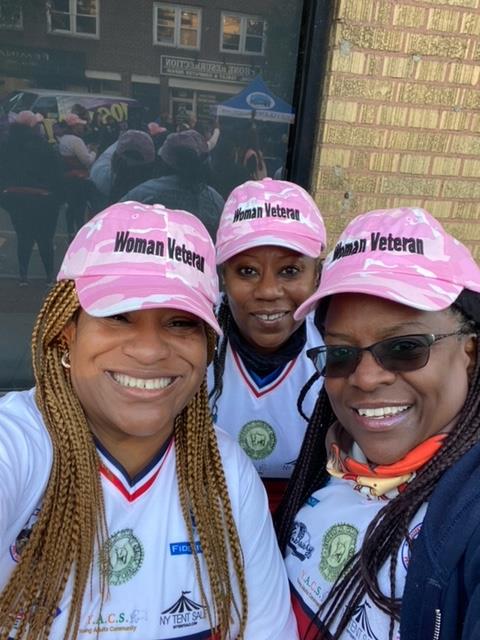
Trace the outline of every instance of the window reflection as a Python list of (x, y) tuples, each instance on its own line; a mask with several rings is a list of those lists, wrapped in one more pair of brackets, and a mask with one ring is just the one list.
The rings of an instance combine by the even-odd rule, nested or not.
[[(292, 97), (303, 0), (270, 0), (259, 4), (241, 0), (222, 4), (199, 0), (195, 3), (103, 0), (50, 0), (20, 7), (14, 0), (0, 0), (0, 57), (4, 63), (0, 77), (0, 350), (2, 358), (0, 389), (30, 386), (29, 341), (34, 317), (75, 230), (99, 209), (132, 193), (137, 199), (185, 208), (202, 218), (213, 235), (224, 200), (236, 185), (249, 178), (282, 177), (293, 115)], [(38, 121), (26, 122), (25, 110), (39, 116)]]

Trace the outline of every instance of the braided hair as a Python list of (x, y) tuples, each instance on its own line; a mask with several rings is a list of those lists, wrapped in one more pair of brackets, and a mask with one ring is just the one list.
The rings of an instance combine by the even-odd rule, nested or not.
[[(448, 434), (443, 445), (431, 460), (420, 470), (404, 491), (393, 499), (373, 518), (368, 527), (360, 550), (350, 559), (317, 613), (326, 629), (339, 614), (341, 619), (331, 640), (338, 640), (351, 619), (355, 610), (366, 594), (378, 608), (390, 617), (389, 640), (393, 639), (394, 623), (400, 619), (401, 599), (395, 595), (395, 586), (398, 552), (407, 534), (412, 517), (430, 497), (443, 473), (454, 464), (480, 440), (480, 340), (477, 344), (476, 361), (470, 382), (468, 394), (455, 429)], [(322, 389), (311, 417), (297, 463), (286, 493), (275, 515), (275, 522), (280, 548), (285, 552), (296, 514), (310, 495), (328, 483), (329, 476), (326, 470), (327, 458), (325, 439), (327, 431), (336, 419), (326, 392)], [(474, 296), (467, 291), (450, 310), (459, 321), (463, 333), (476, 333), (478, 315), (473, 320), (462, 300)], [(388, 562), (391, 596), (387, 596), (383, 593), (378, 582), (379, 570)]]
[[(14, 625), (18, 624), (17, 637), (32, 640), (47, 639), (68, 580), (72, 577), (73, 589), (64, 638), (70, 640), (78, 636), (82, 604), (97, 550), (103, 551), (108, 535), (98, 458), (92, 434), (85, 415), (61, 361), (67, 347), (63, 332), (68, 323), (77, 318), (80, 308), (73, 281), (61, 281), (49, 292), (37, 319), (32, 336), (32, 351), (37, 403), (52, 443), (53, 463), (41, 510), (21, 558), (0, 596), (0, 640), (7, 640)], [(241, 546), (233, 515), (222, 463), (208, 407), (205, 379), (200, 389), (175, 420), (176, 465), (181, 507), (187, 528), (202, 598), (212, 630), (216, 624), (220, 640), (229, 639), (233, 613), (237, 618), (239, 627), (238, 638), (243, 639), (248, 610), (246, 587)], [(208, 602), (194, 538), (194, 520), (206, 565), (213, 604)], [(107, 594), (107, 554), (100, 553), (99, 587), (103, 604)], [(207, 327), (207, 349), (209, 362), (213, 356), (215, 341), (214, 331)], [(19, 622), (19, 612), (24, 613)]]

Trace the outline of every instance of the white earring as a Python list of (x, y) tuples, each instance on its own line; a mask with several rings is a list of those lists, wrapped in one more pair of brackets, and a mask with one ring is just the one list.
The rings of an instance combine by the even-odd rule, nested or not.
[(68, 350), (66, 350), (63, 354), (61, 358), (61, 363), (64, 368), (69, 369), (71, 368), (70, 357), (70, 355)]

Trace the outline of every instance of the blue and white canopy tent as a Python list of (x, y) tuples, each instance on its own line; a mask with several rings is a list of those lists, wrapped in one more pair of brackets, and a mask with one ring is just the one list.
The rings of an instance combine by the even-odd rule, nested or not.
[(253, 118), (259, 121), (266, 121), (291, 124), (295, 117), (291, 105), (271, 92), (259, 74), (253, 79), (251, 83), (238, 94), (217, 105), (216, 116), (222, 116), (244, 118)]

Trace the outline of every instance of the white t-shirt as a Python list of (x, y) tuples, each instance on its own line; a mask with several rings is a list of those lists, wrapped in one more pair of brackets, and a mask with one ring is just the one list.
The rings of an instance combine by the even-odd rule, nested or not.
[[(121, 466), (100, 445), (101, 475), (109, 537), (106, 550), (109, 558), (109, 595), (100, 613), (100, 594), (94, 590), (98, 586), (97, 557), (93, 571), (93, 594), (86, 588), (78, 638), (93, 638), (97, 632), (100, 638), (132, 640), (158, 640), (184, 638), (199, 640), (211, 637), (206, 611), (202, 603), (187, 533), (180, 507), (175, 466), (175, 444), (173, 439), (147, 468), (130, 482)], [(246, 640), (295, 640), (298, 636), (292, 612), (285, 570), (275, 539), (264, 490), (253, 467), (238, 447), (225, 433), (217, 431), (233, 512), (243, 550), (249, 607)], [(4, 587), (21, 553), (21, 547), (40, 510), (52, 463), (52, 448), (50, 439), (34, 400), (34, 391), (9, 393), (0, 400), (0, 590)], [(68, 581), (50, 637), (55, 640), (63, 638), (72, 589), (72, 580)], [(200, 552), (201, 569), (208, 598), (209, 594), (206, 568)], [(234, 625), (231, 638), (235, 638), (238, 627)]]
[[(316, 614), (348, 560), (359, 550), (369, 524), (386, 503), (387, 498), (378, 498), (354, 489), (355, 483), (348, 480), (331, 478), (326, 486), (312, 494), (297, 514), (287, 547), (286, 564), (291, 587), (293, 604), (301, 636), (313, 639), (318, 622)], [(346, 629), (341, 635), (341, 640), (384, 640), (388, 638), (390, 619), (366, 596), (354, 613)], [(396, 567), (396, 597), (401, 598), (404, 590), (411, 543), (419, 533), (426, 509), (425, 504), (419, 510), (411, 522), (408, 538), (401, 546)], [(379, 584), (384, 594), (390, 594), (389, 565), (384, 565), (379, 574)], [(399, 639), (399, 627), (396, 623), (393, 638)], [(336, 629), (339, 618), (338, 616), (329, 631)], [(310, 635), (303, 635), (310, 626)]]
[[(288, 479), (291, 475), (304, 437), (307, 423), (297, 410), (297, 402), (300, 391), (315, 371), (313, 364), (305, 355), (306, 349), (323, 345), (323, 341), (313, 321), (313, 313), (306, 318), (306, 344), (298, 356), (286, 365), (283, 369), (269, 384), (259, 387), (237, 354), (228, 345), (223, 376), (223, 391), (217, 402), (216, 423), (236, 440), (251, 459), (260, 475), (264, 478)], [(303, 403), (303, 411), (307, 417), (311, 415), (323, 383), (323, 378), (316, 381), (309, 391)], [(208, 380), (209, 392), (213, 387), (213, 368), (211, 364), (208, 371)]]

